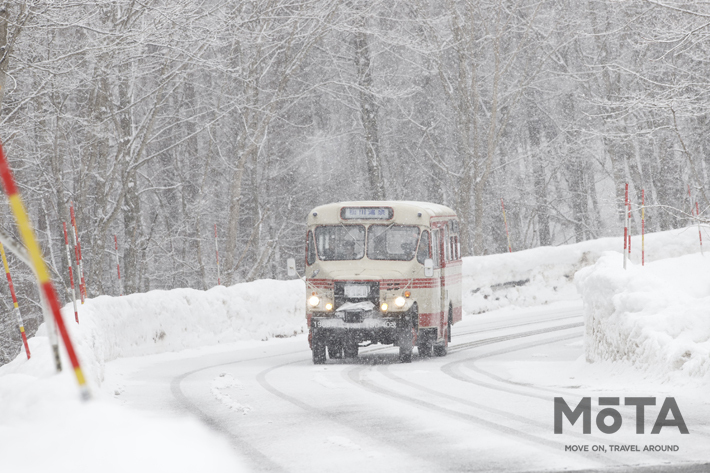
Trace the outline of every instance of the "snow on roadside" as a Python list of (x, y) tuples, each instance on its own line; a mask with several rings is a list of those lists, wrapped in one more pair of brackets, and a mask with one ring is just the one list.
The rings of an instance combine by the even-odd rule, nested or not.
[(585, 355), (588, 362), (619, 361), (673, 380), (700, 378), (701, 383), (710, 381), (710, 313), (710, 258), (696, 253), (649, 263), (644, 266), (630, 263), (623, 269), (622, 255), (618, 253), (606, 253), (594, 265), (578, 272), (575, 279), (585, 307)]
[(0, 377), (0, 454), (3, 472), (108, 473), (168, 471), (190, 473), (200, 471), (220, 473), (249, 471), (228, 442), (195, 419), (189, 418), (162, 417), (131, 409), (100, 399), (84, 402), (80, 400), (76, 383), (69, 369), (53, 377), (50, 370), (41, 378), (25, 374), (5, 374)]
[[(606, 251), (617, 251), (620, 255), (623, 248), (623, 237), (611, 237), (554, 247), (542, 247), (509, 253), (463, 258), (463, 301), (465, 314), (477, 314), (507, 306), (535, 306), (557, 301), (570, 300), (580, 297), (573, 281), (576, 271), (594, 264)], [(699, 252), (697, 226), (682, 229), (646, 234), (645, 239), (646, 262), (676, 257)], [(632, 260), (640, 264), (641, 236), (632, 236)]]
[[(107, 472), (144, 471), (192, 472), (196, 471), (233, 472), (247, 471), (226, 440), (195, 419), (159, 417), (119, 406), (102, 398), (102, 392), (96, 388), (103, 382), (105, 363), (117, 358), (166, 352), (236, 341), (291, 336), (304, 330), (305, 289), (302, 281), (278, 281), (265, 280), (228, 287), (219, 286), (206, 291), (179, 289), (116, 297), (103, 296), (88, 300), (79, 309), (80, 324), (75, 324), (71, 303), (62, 310), (85, 373), (96, 399), (86, 404), (80, 401), (78, 388), (66, 355), (62, 349), (63, 373), (55, 375), (45, 325), (28, 341), (33, 358), (27, 361), (24, 351), (13, 361), (0, 367), (0, 456), (3, 460), (3, 471)], [(30, 443), (36, 455), (23, 455)]]
[[(300, 280), (283, 281), (260, 280), (228, 287), (220, 286), (204, 291), (189, 289), (159, 290), (119, 297), (101, 296), (87, 300), (85, 304), (79, 306), (79, 324), (73, 323), (74, 315), (71, 303), (63, 308), (63, 316), (71, 333), (88, 379), (97, 386), (103, 382), (103, 364), (121, 357), (148, 355), (237, 341), (292, 336), (306, 330), (304, 283)], [(12, 362), (0, 368), (0, 374), (11, 372), (33, 373), (35, 363), (43, 365), (49, 363), (50, 358), (45, 358), (43, 347), (48, 346), (44, 325), (30, 341), (33, 359), (28, 362), (23, 352)]]

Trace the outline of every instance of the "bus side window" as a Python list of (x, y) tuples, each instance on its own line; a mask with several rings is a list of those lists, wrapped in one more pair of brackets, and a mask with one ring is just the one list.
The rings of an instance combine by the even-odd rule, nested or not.
[(450, 233), (449, 229), (450, 227), (447, 223), (446, 229), (442, 229), (442, 236), (444, 239), (444, 257), (446, 262), (451, 261), (451, 257), (450, 246), (448, 242), (448, 241)]
[(432, 232), (432, 257), (434, 264), (434, 268), (441, 268), (440, 235), (440, 230), (437, 229)]
[(315, 244), (313, 239), (313, 235), (311, 231), (308, 231), (306, 248), (307, 252), (307, 264), (308, 266), (312, 265), (315, 261), (316, 257), (316, 249)]
[(417, 253), (417, 261), (423, 265), (425, 261), (425, 259), (429, 258), (429, 231), (424, 230), (420, 238), (420, 241)]

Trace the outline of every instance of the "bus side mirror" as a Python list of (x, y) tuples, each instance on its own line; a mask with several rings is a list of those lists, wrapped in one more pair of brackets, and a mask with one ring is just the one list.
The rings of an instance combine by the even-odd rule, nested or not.
[(294, 258), (288, 258), (287, 261), (287, 273), (289, 277), (292, 277), (297, 276), (296, 267)]
[(424, 269), (425, 277), (432, 277), (434, 274), (434, 268), (433, 261), (431, 258), (427, 258), (424, 262)]

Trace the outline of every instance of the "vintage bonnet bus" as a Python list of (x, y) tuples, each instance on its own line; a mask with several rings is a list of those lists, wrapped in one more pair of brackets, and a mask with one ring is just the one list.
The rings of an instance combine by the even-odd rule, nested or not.
[[(306, 286), (306, 315), (309, 326), (309, 340), (315, 365), (325, 363), (327, 356), (334, 359), (357, 357), (359, 347), (377, 343), (399, 346), (399, 359), (410, 363), (414, 345), (421, 357), (446, 355), (452, 327), (462, 317), (461, 264), (458, 220), (453, 210), (442, 205), (420, 202), (388, 201), (358, 201), (328, 204), (314, 208), (307, 216), (305, 276)], [(289, 273), (295, 274), (295, 261), (289, 260)]]

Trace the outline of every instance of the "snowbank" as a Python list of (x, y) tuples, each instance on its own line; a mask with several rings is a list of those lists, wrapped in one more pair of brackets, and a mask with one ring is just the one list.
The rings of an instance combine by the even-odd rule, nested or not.
[[(75, 344), (88, 379), (99, 386), (103, 380), (104, 363), (122, 357), (147, 355), (236, 341), (288, 336), (303, 332), (306, 328), (305, 313), (305, 289), (302, 280), (283, 281), (261, 280), (227, 287), (220, 286), (204, 291), (189, 289), (176, 289), (168, 291), (154, 291), (120, 297), (101, 296), (87, 301), (79, 307), (79, 324), (74, 323), (73, 305), (64, 306), (62, 312)], [(9, 364), (0, 368), (0, 375), (9, 372), (33, 373), (50, 362), (46, 329), (43, 325), (35, 336), (30, 339), (31, 360), (26, 360), (23, 352)]]
[(622, 268), (622, 254), (608, 253), (600, 258), (595, 265), (577, 272), (575, 280), (585, 306), (585, 352), (587, 361), (621, 361), (667, 376), (703, 378), (710, 382), (710, 312), (710, 257), (693, 254), (653, 262), (643, 267), (637, 264), (627, 264), (627, 271)]
[(97, 399), (87, 403), (80, 401), (76, 382), (69, 370), (52, 377), (50, 365), (48, 373), (42, 378), (25, 374), (6, 374), (0, 377), (0, 455), (3, 472), (39, 473), (52, 471), (58, 473), (89, 473), (158, 472), (163, 471), (191, 473), (201, 471), (230, 473), (249, 471), (226, 440), (212, 432), (196, 419), (158, 417)]
[[(620, 255), (623, 248), (623, 237), (615, 237), (587, 241), (575, 244), (552, 247), (541, 247), (517, 252), (464, 258), (463, 265), (463, 301), (465, 314), (476, 314), (511, 305), (526, 306), (545, 304), (550, 302), (575, 299), (579, 297), (573, 281), (575, 273), (582, 268), (592, 265), (607, 251), (617, 251)], [(645, 254), (647, 262), (676, 257), (699, 252), (697, 226), (689, 228), (649, 234), (645, 235)], [(632, 241), (632, 260), (640, 264), (641, 236), (633, 236)], [(706, 241), (710, 240), (706, 234)]]
[[(302, 281), (274, 281), (264, 280), (230, 287), (216, 287), (207, 291), (185, 289), (155, 291), (116, 298), (105, 296), (87, 300), (79, 309), (80, 324), (75, 324), (72, 304), (63, 307), (63, 314), (80, 358), (84, 372), (97, 399), (87, 403), (81, 403), (75, 379), (69, 368), (55, 376), (45, 325), (28, 341), (32, 358), (27, 360), (24, 350), (16, 359), (0, 368), (0, 456), (3, 460), (3, 471), (109, 472), (150, 471), (193, 472), (197, 471), (228, 472), (247, 471), (227, 441), (194, 419), (158, 418), (104, 401), (97, 387), (103, 380), (105, 363), (120, 357), (153, 354), (241, 340), (291, 336), (304, 330), (305, 289)], [(63, 367), (70, 367), (63, 349)], [(29, 444), (35, 455), (26, 455)]]

